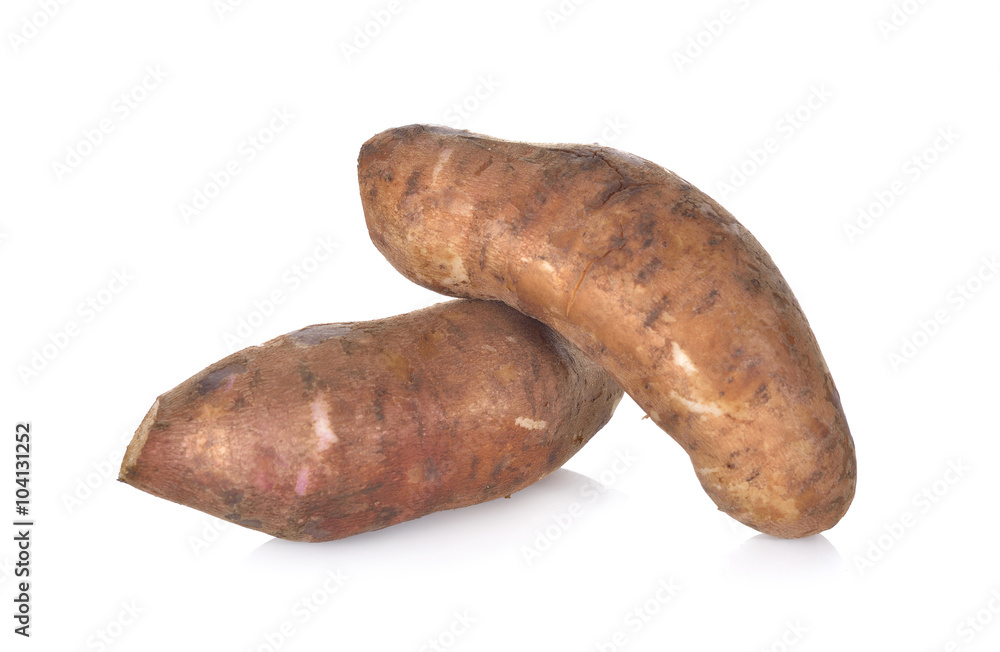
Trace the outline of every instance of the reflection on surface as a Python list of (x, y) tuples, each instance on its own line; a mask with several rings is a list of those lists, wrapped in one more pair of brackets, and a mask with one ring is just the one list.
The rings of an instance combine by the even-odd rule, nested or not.
[(465, 562), (499, 557), (522, 566), (547, 555), (548, 551), (560, 546), (561, 540), (581, 539), (574, 534), (615, 516), (617, 503), (627, 503), (627, 498), (619, 492), (576, 472), (560, 469), (546, 478), (506, 499), (499, 499), (468, 507), (440, 512), (378, 530), (324, 543), (304, 543), (273, 539), (260, 546), (250, 556), (251, 562), (294, 564), (310, 567), (323, 560), (333, 560), (356, 568), (370, 565), (384, 570), (390, 566), (399, 570), (416, 569), (427, 565), (459, 567)]
[(830, 579), (838, 575), (845, 567), (845, 562), (836, 548), (827, 538), (820, 534), (800, 539), (783, 539), (759, 533), (747, 540), (727, 558), (724, 568), (725, 572), (731, 579), (770, 583), (792, 583), (799, 584), (804, 580)]

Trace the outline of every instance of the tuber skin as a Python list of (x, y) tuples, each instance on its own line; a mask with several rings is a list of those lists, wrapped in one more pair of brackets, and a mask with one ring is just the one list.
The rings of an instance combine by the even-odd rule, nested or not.
[(855, 448), (836, 387), (809, 324), (786, 281), (762, 246), (729, 212), (685, 180), (647, 160), (606, 147), (581, 145), (543, 145), (506, 141), (444, 127), (413, 125), (380, 132), (361, 147), (358, 170), (362, 202), (371, 239), (393, 266), (414, 282), (445, 295), (500, 300), (551, 327), (601, 365), (652, 418), (684, 448), (704, 489), (722, 511), (760, 532), (787, 538), (808, 536), (835, 526), (852, 503), (856, 481)]
[(303, 541), (327, 541), (382, 528), (440, 510), (467, 506), (512, 494), (557, 470), (608, 422), (623, 393), (605, 372), (545, 326), (498, 302), (461, 300), (443, 303), (411, 313), (374, 321), (311, 326), (227, 356), (158, 398), (140, 425), (123, 459), (119, 479), (143, 491), (281, 538)]

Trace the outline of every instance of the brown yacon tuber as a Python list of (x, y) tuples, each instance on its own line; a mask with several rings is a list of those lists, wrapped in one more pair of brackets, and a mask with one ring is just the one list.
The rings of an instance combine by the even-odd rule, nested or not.
[(404, 315), (372, 321), (311, 326), (229, 355), (158, 398), (140, 425), (124, 456), (119, 479), (147, 492), (269, 534), (291, 540), (326, 541), (381, 528), (441, 510), (476, 504), (516, 492), (557, 470), (609, 420), (623, 393), (607, 373), (546, 327), (499, 302), (450, 301)]
[(380, 132), (361, 147), (358, 170), (362, 203), (372, 240), (393, 266), (414, 282), (447, 295), (500, 300), (547, 324), (601, 365), (648, 414), (686, 450), (703, 487), (721, 510), (761, 532), (789, 538), (814, 534), (836, 525), (852, 502), (856, 480), (855, 448), (836, 388), (810, 326), (784, 278), (760, 244), (729, 212), (685, 180), (647, 160), (602, 146), (542, 145), (506, 141), (443, 127), (413, 125)]

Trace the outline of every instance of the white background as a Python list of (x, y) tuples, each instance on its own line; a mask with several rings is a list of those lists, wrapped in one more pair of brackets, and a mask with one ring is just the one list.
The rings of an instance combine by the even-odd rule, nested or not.
[[(982, 264), (1000, 252), (996, 206), (1000, 57), (996, 34), (1000, 7), (992, 2), (721, 0), (714, 2), (470, 2), (422, 0), (387, 2), (243, 2), (228, 12), (210, 0), (150, 4), (107, 0), (65, 3), (7, 0), (0, 15), (0, 297), (3, 307), (2, 420), (0, 587), (4, 649), (225, 650), (539, 650), (996, 650), (1000, 644), (1000, 576), (997, 507), (1000, 282)], [(771, 253), (805, 309), (836, 379), (857, 445), (860, 476), (855, 504), (837, 528), (803, 541), (762, 537), (721, 515), (700, 488), (682, 450), (626, 398), (611, 424), (561, 471), (511, 499), (437, 515), (337, 542), (296, 545), (221, 522), (114, 481), (125, 444), (155, 397), (234, 349), (227, 336), (252, 319), (243, 347), (310, 324), (387, 317), (439, 301), (399, 276), (369, 243), (359, 200), (355, 165), (360, 144), (382, 129), (417, 122), (443, 123), (517, 141), (605, 143), (660, 163), (709, 193), (735, 214)], [(13, 635), (13, 427), (22, 420), (33, 426), (32, 639)], [(248, 139), (266, 128), (274, 111), (290, 113), (289, 123), (249, 160)], [(232, 160), (240, 170), (216, 196), (211, 177)], [(286, 300), (262, 320), (254, 311), (277, 288)], [(183, 215), (200, 190), (214, 195), (197, 215)], [(312, 259), (324, 237), (340, 243), (334, 255)]]

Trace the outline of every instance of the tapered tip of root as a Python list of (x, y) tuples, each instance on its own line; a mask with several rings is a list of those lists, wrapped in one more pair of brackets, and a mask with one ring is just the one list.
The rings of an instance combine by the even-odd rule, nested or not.
[(145, 445), (151, 427), (155, 423), (160, 401), (157, 399), (152, 406), (137, 429), (133, 438), (127, 448), (119, 473), (118, 480), (124, 482), (128, 483), (140, 455)]

